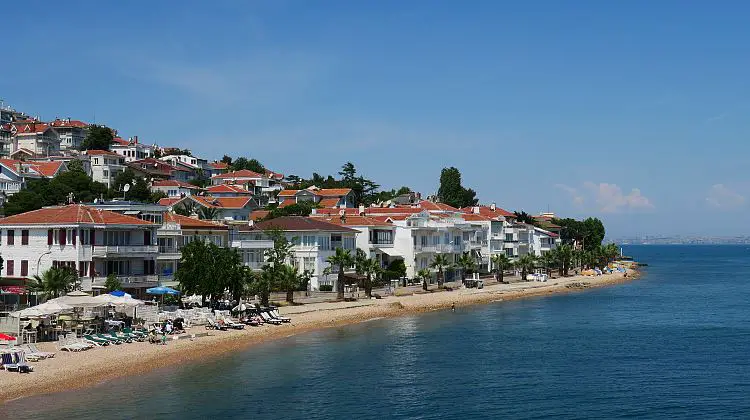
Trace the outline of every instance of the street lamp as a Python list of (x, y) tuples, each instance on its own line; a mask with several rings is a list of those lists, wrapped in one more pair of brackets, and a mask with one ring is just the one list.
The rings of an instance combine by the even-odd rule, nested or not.
[(51, 254), (52, 251), (46, 251), (40, 255), (37, 262), (36, 270), (36, 274), (38, 277), (39, 273), (39, 268), (40, 262), (43, 256), (46, 255)]

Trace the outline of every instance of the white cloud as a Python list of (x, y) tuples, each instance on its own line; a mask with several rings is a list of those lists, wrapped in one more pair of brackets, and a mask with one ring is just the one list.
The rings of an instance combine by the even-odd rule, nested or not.
[(705, 201), (712, 207), (724, 210), (733, 210), (744, 206), (746, 199), (744, 196), (734, 191), (723, 184), (714, 184), (709, 190)]
[(629, 193), (625, 194), (622, 189), (616, 184), (602, 183), (595, 183), (590, 181), (586, 181), (581, 188), (572, 187), (564, 184), (556, 184), (555, 187), (567, 193), (571, 200), (573, 205), (583, 209), (589, 206), (593, 209), (603, 213), (617, 213), (631, 211), (641, 211), (655, 208), (649, 198), (643, 195), (639, 188), (633, 188)]

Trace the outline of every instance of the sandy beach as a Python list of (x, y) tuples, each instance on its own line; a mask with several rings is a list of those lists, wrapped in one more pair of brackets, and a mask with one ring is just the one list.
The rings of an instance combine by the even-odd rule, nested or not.
[[(292, 323), (278, 326), (247, 327), (243, 330), (227, 331), (211, 331), (209, 336), (171, 341), (166, 346), (154, 345), (146, 342), (96, 348), (83, 352), (67, 352), (57, 351), (55, 357), (33, 363), (35, 371), (29, 375), (0, 371), (0, 401), (4, 402), (22, 397), (87, 387), (122, 376), (139, 374), (170, 365), (181, 364), (244, 349), (251, 345), (309, 331), (365, 321), (376, 318), (398, 316), (448, 308), (454, 303), (457, 307), (560, 293), (576, 292), (591, 287), (597, 287), (619, 283), (637, 278), (636, 274), (631, 271), (626, 278), (621, 272), (594, 277), (576, 276), (551, 280), (547, 282), (525, 282), (510, 284), (493, 284), (480, 289), (462, 289), (350, 302), (315, 303), (281, 308), (279, 312), (292, 318)], [(56, 351), (55, 343), (41, 343), (37, 346), (43, 351)], [(188, 333), (206, 333), (205, 327), (192, 327)]]

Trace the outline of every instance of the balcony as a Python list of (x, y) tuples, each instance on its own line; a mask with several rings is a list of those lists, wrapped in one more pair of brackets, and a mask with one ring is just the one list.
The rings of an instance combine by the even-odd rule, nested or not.
[(434, 253), (457, 253), (466, 252), (471, 249), (469, 243), (463, 243), (458, 245), (452, 244), (424, 245), (415, 245), (415, 251), (419, 252)]
[[(118, 275), (117, 279), (122, 283), (123, 287), (149, 287), (155, 285), (159, 283), (159, 275)], [(94, 277), (92, 286), (104, 286), (107, 278), (106, 276), (104, 277)]]
[(232, 248), (247, 249), (269, 249), (274, 247), (274, 240), (232, 240), (230, 244)]
[(156, 257), (161, 260), (166, 260), (181, 259), (181, 249), (177, 247), (171, 246), (159, 246), (159, 255)]
[(391, 248), (394, 246), (393, 241), (370, 241), (370, 243), (369, 243), (372, 247), (381, 248)]
[(156, 245), (97, 245), (93, 247), (92, 256), (98, 258), (103, 258), (111, 256), (129, 256), (133, 257), (143, 255), (155, 254), (159, 252), (159, 247)]

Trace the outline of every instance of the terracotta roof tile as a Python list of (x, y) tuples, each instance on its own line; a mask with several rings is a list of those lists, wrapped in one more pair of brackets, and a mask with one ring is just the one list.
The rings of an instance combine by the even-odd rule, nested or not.
[(261, 230), (280, 229), (284, 231), (319, 231), (342, 232), (357, 232), (356, 230), (324, 221), (317, 218), (297, 216), (285, 216), (266, 221), (260, 222), (253, 225), (249, 226), (250, 230)]
[(376, 226), (393, 227), (393, 225), (385, 221), (378, 218), (365, 216), (353, 215), (348, 215), (342, 220), (340, 216), (326, 215), (318, 215), (313, 217), (319, 218), (329, 223), (345, 226)]
[(250, 214), (249, 219), (255, 221), (259, 221), (265, 218), (270, 212), (265, 210), (255, 210)]
[(201, 188), (194, 185), (185, 182), (174, 180), (159, 180), (161, 181), (156, 181), (152, 183), (152, 187), (178, 187), (188, 189), (198, 190)]
[(339, 198), (322, 198), (318, 204), (320, 207), (327, 208), (335, 208), (338, 204), (340, 200)]
[(228, 169), (229, 167), (227, 163), (215, 161), (208, 164), (214, 169), (221, 170)]
[(183, 228), (205, 229), (222, 230), (228, 230), (227, 226), (220, 223), (206, 220), (202, 220), (169, 212), (165, 212), (164, 215), (164, 221), (179, 224)]
[(232, 193), (250, 195), (254, 193), (238, 185), (230, 184), (219, 184), (221, 185), (216, 185), (208, 187), (205, 190), (209, 193)]
[(160, 205), (169, 207), (185, 199), (185, 197), (175, 197), (171, 198), (163, 198), (158, 201), (159, 206)]
[(0, 225), (66, 225), (75, 224), (136, 225), (151, 226), (153, 224), (134, 217), (125, 215), (110, 211), (98, 209), (78, 204), (64, 206), (44, 208), (0, 219)]
[(85, 154), (93, 156), (103, 155), (114, 156), (120, 156), (120, 155), (114, 152), (107, 150), (89, 150), (85, 151)]
[(219, 179), (232, 178), (262, 178), (265, 176), (258, 173), (250, 170), (242, 170), (215, 175), (211, 178)]
[(191, 198), (203, 206), (213, 208), (225, 208), (238, 209), (245, 208), (252, 199), (251, 197), (222, 197), (200, 196), (191, 196)]
[(57, 119), (49, 123), (50, 126), (57, 128), (84, 128), (89, 127), (87, 123), (77, 120), (67, 120), (69, 119), (63, 120)]

